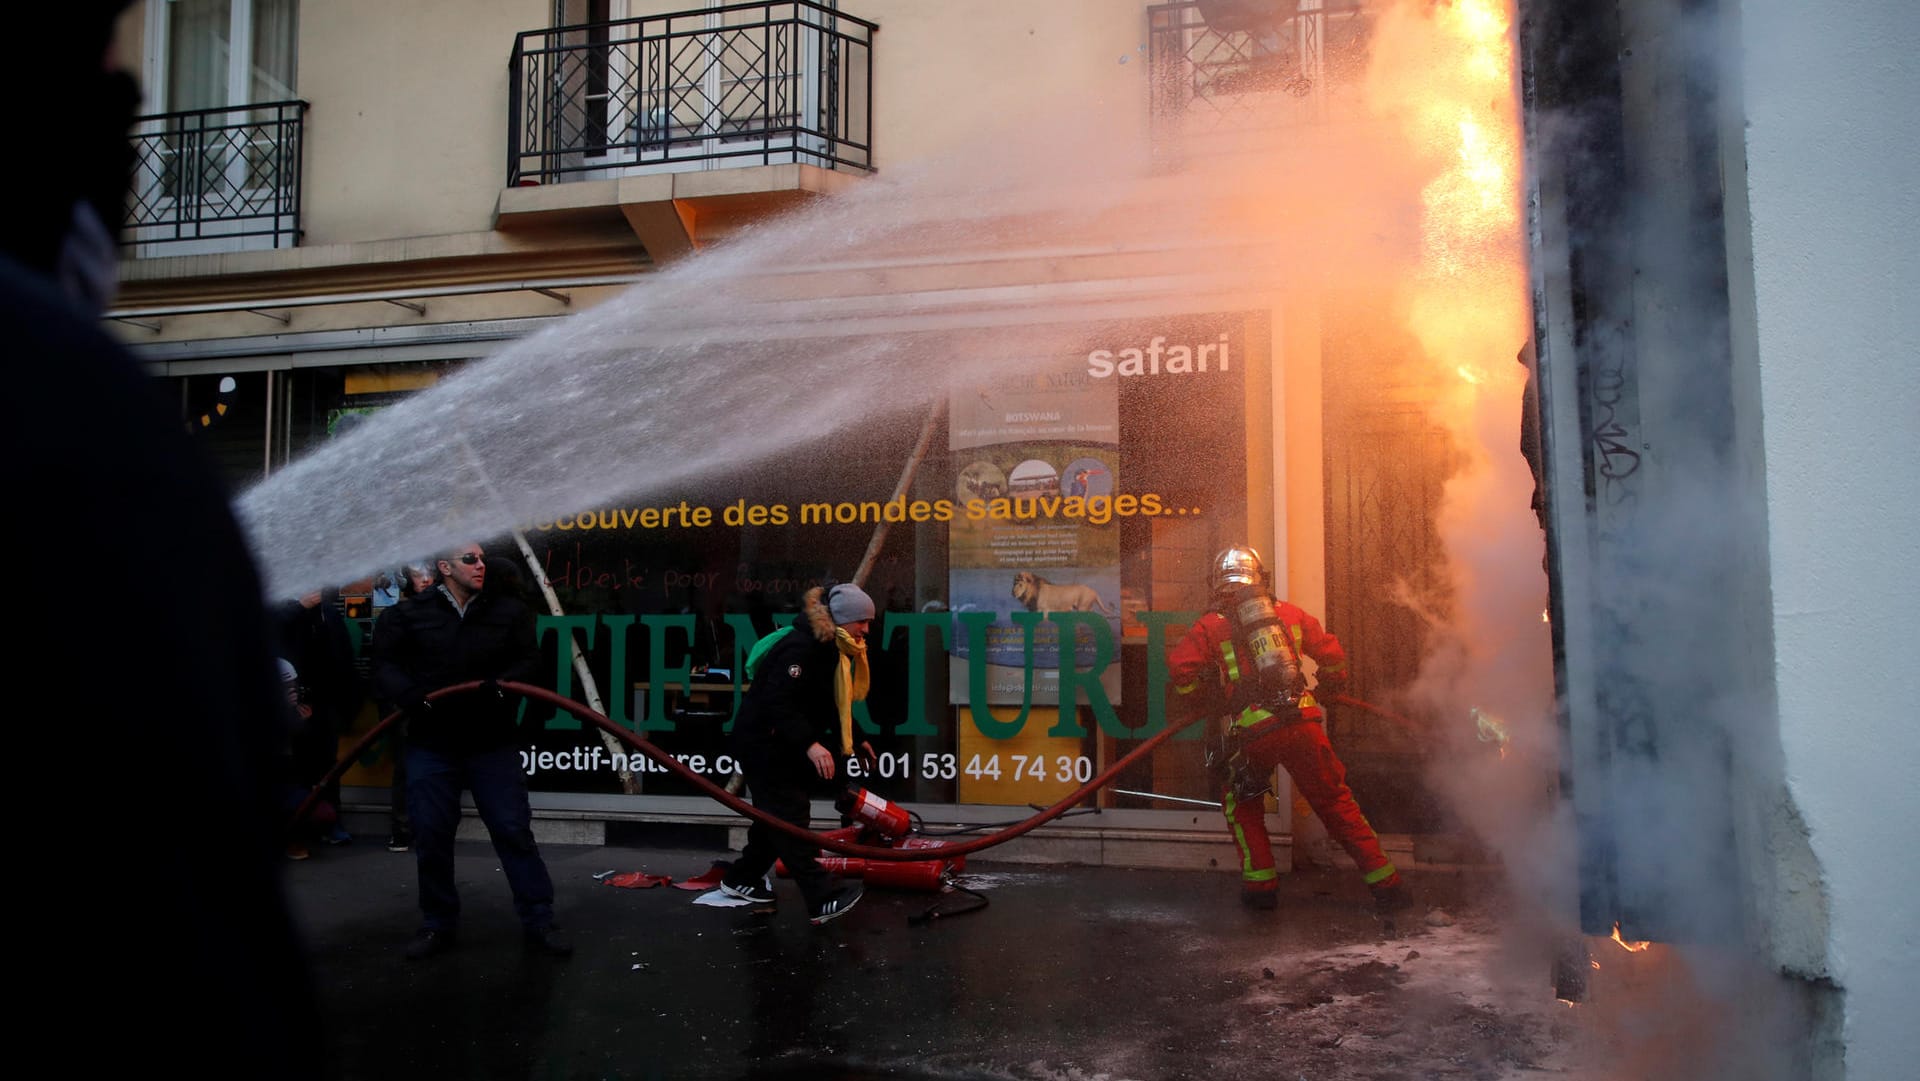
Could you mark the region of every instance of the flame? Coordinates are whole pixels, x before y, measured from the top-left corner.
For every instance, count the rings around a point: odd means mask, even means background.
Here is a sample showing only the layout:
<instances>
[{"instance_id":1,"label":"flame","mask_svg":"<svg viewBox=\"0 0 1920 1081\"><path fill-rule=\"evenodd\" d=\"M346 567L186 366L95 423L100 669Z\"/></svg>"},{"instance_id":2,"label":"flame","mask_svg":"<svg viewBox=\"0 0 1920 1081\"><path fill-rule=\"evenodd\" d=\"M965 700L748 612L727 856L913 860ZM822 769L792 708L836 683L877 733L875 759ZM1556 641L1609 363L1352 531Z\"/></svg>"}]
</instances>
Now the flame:
<instances>
[{"instance_id":1,"label":"flame","mask_svg":"<svg viewBox=\"0 0 1920 1081\"><path fill-rule=\"evenodd\" d=\"M1410 134L1442 167L1421 192L1423 282L1413 314L1414 329L1434 358L1454 358L1454 369L1471 388L1489 384L1488 373L1474 362L1511 355L1525 335L1525 297L1520 223L1520 129L1513 75L1510 0L1457 0L1431 9L1433 48L1452 61L1424 73L1411 105Z\"/></svg>"},{"instance_id":2,"label":"flame","mask_svg":"<svg viewBox=\"0 0 1920 1081\"><path fill-rule=\"evenodd\" d=\"M1596 960L1590 960L1590 967L1596 970L1602 969L1600 963Z\"/></svg>"},{"instance_id":3,"label":"flame","mask_svg":"<svg viewBox=\"0 0 1920 1081\"><path fill-rule=\"evenodd\" d=\"M1476 402L1485 394L1504 401L1518 393L1523 371L1514 359L1529 333L1521 189L1521 130L1512 29L1514 0L1444 0L1436 3L1395 5L1382 12L1365 94L1371 109L1395 125L1418 169L1420 215L1418 261L1406 279L1406 325L1432 365L1426 380L1433 414L1460 437L1456 442L1466 449L1510 445L1503 434L1496 441L1473 429Z\"/></svg>"},{"instance_id":4,"label":"flame","mask_svg":"<svg viewBox=\"0 0 1920 1081\"><path fill-rule=\"evenodd\" d=\"M1645 951L1651 947L1651 941L1625 941L1621 936L1619 922L1615 922L1611 939L1629 952L1636 953Z\"/></svg>"},{"instance_id":5,"label":"flame","mask_svg":"<svg viewBox=\"0 0 1920 1081\"><path fill-rule=\"evenodd\" d=\"M1537 559L1538 525L1527 512L1525 465L1516 452L1525 367L1518 360L1531 332L1522 198L1523 154L1514 29L1515 0L1434 0L1430 3L1393 5L1383 11L1374 42L1366 99L1384 119L1392 120L1416 163L1420 217L1417 262L1401 280L1405 323L1424 363L1413 378L1433 420L1448 431L1452 458L1445 496L1436 520L1457 590L1451 628L1470 648L1463 669L1446 677L1477 697L1476 683L1498 683L1503 701L1517 701L1529 717L1537 714L1516 692L1550 696L1547 686L1517 686L1504 651L1518 650L1515 628L1531 624L1536 611L1504 577ZM1479 738L1508 756L1508 725L1475 709Z\"/></svg>"}]
</instances>

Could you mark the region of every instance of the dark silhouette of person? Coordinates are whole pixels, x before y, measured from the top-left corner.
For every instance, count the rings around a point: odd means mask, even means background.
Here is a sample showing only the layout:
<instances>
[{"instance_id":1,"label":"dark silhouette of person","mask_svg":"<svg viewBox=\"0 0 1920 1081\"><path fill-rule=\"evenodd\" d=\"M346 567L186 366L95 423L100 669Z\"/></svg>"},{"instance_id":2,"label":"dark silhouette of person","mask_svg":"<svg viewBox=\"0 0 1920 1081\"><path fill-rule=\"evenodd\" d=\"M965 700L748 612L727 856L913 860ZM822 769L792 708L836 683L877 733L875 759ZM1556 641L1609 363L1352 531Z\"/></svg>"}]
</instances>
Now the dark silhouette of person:
<instances>
[{"instance_id":1,"label":"dark silhouette of person","mask_svg":"<svg viewBox=\"0 0 1920 1081\"><path fill-rule=\"evenodd\" d=\"M366 697L366 686L355 663L354 649L336 587L326 587L279 606L275 612L281 655L295 666L303 692L302 703L309 711L292 744L292 765L299 782L309 786L324 778L337 762L340 736L348 730ZM337 818L340 807L339 784L337 777L320 796L334 812L333 819L318 834L328 844L348 844L352 839Z\"/></svg>"},{"instance_id":2,"label":"dark silhouette of person","mask_svg":"<svg viewBox=\"0 0 1920 1081\"><path fill-rule=\"evenodd\" d=\"M278 767L289 723L259 577L219 476L187 434L177 407L98 322L118 280L116 239L134 163L127 135L140 98L136 81L112 62L114 25L126 1L80 0L20 10L14 27L35 49L35 63L5 66L9 100L41 103L9 121L17 145L58 149L59 167L25 170L11 180L8 212L0 217L0 327L19 408L0 437L17 505L58 530L8 530L8 555L18 566L53 555L83 569L11 648L23 686L73 699L14 730L17 758L80 787L62 802L60 830L22 830L16 864L34 883L65 884L58 919L68 933L18 935L13 970L33 992L25 1023L77 1006L111 1025L115 1046L135 1050L143 1069L206 1078L317 1078L325 1066L308 969L282 891L282 792ZM170 820L202 832L188 836L141 821L143 792L160 781L168 787ZM106 855L76 838L107 841Z\"/></svg>"},{"instance_id":3,"label":"dark silhouette of person","mask_svg":"<svg viewBox=\"0 0 1920 1081\"><path fill-rule=\"evenodd\" d=\"M404 717L387 730L386 747L391 763L388 852L409 853L412 843L412 831L405 800L406 777L405 762L406 738L406 721ZM424 557L402 566L399 573L401 599L415 596L438 585L438 574L434 559ZM395 703L376 700L376 708L383 719L399 708Z\"/></svg>"}]
</instances>

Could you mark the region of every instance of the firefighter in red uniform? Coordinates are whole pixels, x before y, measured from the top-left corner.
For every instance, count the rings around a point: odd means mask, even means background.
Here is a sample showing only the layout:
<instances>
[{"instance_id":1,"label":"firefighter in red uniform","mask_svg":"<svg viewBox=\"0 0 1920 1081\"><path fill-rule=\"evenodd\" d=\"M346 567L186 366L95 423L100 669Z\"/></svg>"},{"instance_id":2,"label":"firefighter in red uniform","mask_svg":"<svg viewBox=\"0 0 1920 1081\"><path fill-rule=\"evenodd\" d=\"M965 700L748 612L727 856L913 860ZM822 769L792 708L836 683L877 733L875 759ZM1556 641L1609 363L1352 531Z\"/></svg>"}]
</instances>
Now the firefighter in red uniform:
<instances>
[{"instance_id":1,"label":"firefighter in red uniform","mask_svg":"<svg viewBox=\"0 0 1920 1081\"><path fill-rule=\"evenodd\" d=\"M1317 687L1336 694L1348 679L1345 653L1336 638L1305 610L1271 596L1262 560L1253 548L1242 545L1226 549L1215 558L1209 575L1213 606L1169 652L1170 676L1178 708L1220 715L1219 731L1211 734L1209 757L1224 767L1222 803L1242 861L1243 902L1255 908L1274 908L1277 902L1277 872L1264 817L1264 796L1272 788L1275 766L1284 766L1327 831L1357 863L1383 913L1410 905L1410 895L1345 783L1345 771L1320 723L1324 712L1306 686L1299 662L1303 655L1317 662Z\"/></svg>"}]
</instances>

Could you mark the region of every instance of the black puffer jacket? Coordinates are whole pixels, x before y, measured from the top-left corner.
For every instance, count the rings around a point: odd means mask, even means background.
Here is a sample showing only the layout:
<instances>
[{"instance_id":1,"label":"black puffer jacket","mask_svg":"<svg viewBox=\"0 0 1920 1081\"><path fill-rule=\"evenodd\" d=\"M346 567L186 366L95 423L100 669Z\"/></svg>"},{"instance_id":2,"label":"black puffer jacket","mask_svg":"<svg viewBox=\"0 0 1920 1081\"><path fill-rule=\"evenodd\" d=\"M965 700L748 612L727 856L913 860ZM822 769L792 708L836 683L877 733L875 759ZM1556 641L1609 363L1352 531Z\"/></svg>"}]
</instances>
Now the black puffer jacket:
<instances>
[{"instance_id":1,"label":"black puffer jacket","mask_svg":"<svg viewBox=\"0 0 1920 1081\"><path fill-rule=\"evenodd\" d=\"M823 601L823 590L816 588L805 593L802 611L762 657L753 672L732 732L732 751L747 770L762 769L789 778L813 777L815 772L806 757L807 747L818 741L831 750L839 745L839 721L833 688L840 655L834 640L835 625Z\"/></svg>"},{"instance_id":2,"label":"black puffer jacket","mask_svg":"<svg viewBox=\"0 0 1920 1081\"><path fill-rule=\"evenodd\" d=\"M533 682L540 666L531 611L518 597L485 589L471 600L464 619L439 587L390 606L376 622L371 651L371 676L375 693L385 703L403 704L455 683L488 679ZM407 717L409 743L442 752L461 753L496 749L514 742L518 700L476 693L436 700L424 715Z\"/></svg>"}]
</instances>

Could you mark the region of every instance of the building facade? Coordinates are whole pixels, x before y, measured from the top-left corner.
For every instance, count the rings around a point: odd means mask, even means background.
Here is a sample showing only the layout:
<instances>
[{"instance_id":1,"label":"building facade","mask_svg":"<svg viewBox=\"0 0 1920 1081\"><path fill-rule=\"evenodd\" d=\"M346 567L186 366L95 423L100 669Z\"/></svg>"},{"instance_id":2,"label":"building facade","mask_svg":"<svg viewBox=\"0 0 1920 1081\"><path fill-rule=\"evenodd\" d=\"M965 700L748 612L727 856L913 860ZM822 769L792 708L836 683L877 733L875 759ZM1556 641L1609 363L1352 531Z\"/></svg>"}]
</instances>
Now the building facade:
<instances>
[{"instance_id":1,"label":"building facade","mask_svg":"<svg viewBox=\"0 0 1920 1081\"><path fill-rule=\"evenodd\" d=\"M1158 662L1181 613L1204 605L1203 563L1214 549L1247 538L1270 553L1290 598L1367 630L1351 639L1381 695L1414 677L1420 633L1375 581L1437 558L1428 529L1383 526L1385 490L1433 509L1444 467L1430 455L1376 458L1367 441L1435 439L1416 407L1354 388L1337 463L1336 546L1323 545L1319 302L1283 288L1252 236L1188 220L1195 192L1241 173L1182 178L1245 129L1321 128L1358 83L1369 16L1351 5L1258 28L1192 4L981 5L936 14L923 5L665 4L310 5L224 1L150 4L126 17L148 91L121 296L111 324L177 388L185 415L240 489L270 490L281 471L372 415L499 349L594 312L598 334L631 333L610 308L678 294L652 285L678 263L811 210L870 236L795 239L716 287L750 288L792 337L746 341L720 310L678 309L773 365L826 324L888 364L917 339L985 360L969 384L896 368L920 386L871 404L855 458L831 469L762 468L770 449L741 446L731 478L668 490L723 520L664 527L617 483L521 522L519 559L553 584L559 618L605 617L579 629L592 671L576 681L557 624L545 634L563 693L591 682L608 715L716 772L719 733L741 688L730 673L810 583L862 573L892 619L872 722L901 797L968 809L1058 799L1166 722ZM1387 830L1412 834L1439 821L1419 788L1417 748L1388 721L1343 718L1357 775ZM565 809L685 816L703 802L678 782L614 768L538 771L534 785ZM1222 842L1219 823L1142 797L1102 797L1134 829L1204 839L1192 854L1148 857L1210 863ZM1121 787L1189 799L1211 799L1195 743L1182 741ZM1100 129L1058 173L979 161L1072 134L1072 124ZM1091 589L1094 603L1053 618L1014 595L1021 571ZM369 627L402 548L337 573ZM356 477L372 536L385 506L410 502L388 456ZM1061 634L1075 634L1077 667L1100 669L1058 706ZM583 735L562 715L528 749L562 758ZM1020 609L1035 613L1036 663L1024 662ZM995 612L977 641L949 612ZM412 41L457 41L433 60L403 55ZM630 449L674 457L679 444L650 438ZM380 783L377 763L347 779ZM807 362L782 378L818 378Z\"/></svg>"}]
</instances>

